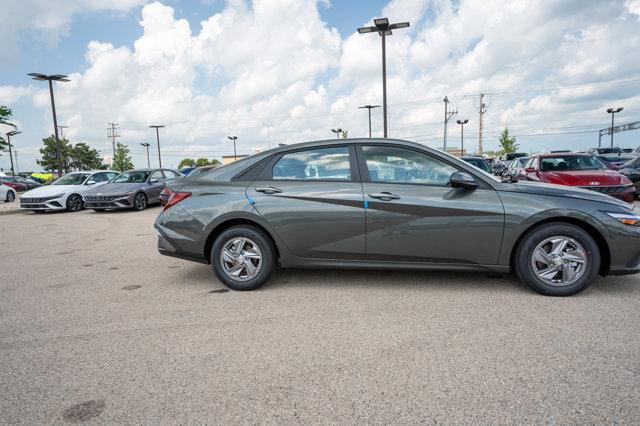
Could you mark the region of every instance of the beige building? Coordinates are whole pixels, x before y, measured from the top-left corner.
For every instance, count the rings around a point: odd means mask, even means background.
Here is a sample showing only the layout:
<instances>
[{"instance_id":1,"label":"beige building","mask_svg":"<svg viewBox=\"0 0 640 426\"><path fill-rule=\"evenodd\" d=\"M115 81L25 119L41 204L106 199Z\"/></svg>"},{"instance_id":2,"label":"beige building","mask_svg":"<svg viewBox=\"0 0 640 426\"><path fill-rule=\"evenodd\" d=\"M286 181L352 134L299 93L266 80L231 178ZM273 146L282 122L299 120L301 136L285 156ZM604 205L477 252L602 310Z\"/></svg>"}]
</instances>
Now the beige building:
<instances>
[{"instance_id":1,"label":"beige building","mask_svg":"<svg viewBox=\"0 0 640 426\"><path fill-rule=\"evenodd\" d=\"M249 155L236 155L238 156L230 155L225 155L227 156L222 156L222 163L225 164L229 164L237 160L237 159L241 159L246 157Z\"/></svg>"}]
</instances>

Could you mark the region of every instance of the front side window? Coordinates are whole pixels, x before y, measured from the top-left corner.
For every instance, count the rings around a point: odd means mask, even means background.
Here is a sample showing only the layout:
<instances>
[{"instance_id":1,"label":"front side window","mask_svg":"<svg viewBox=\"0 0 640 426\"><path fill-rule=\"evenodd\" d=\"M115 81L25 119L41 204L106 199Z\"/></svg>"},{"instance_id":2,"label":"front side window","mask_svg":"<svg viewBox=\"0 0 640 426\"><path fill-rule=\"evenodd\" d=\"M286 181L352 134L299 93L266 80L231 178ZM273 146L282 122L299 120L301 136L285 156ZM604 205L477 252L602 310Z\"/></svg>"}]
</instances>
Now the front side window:
<instances>
[{"instance_id":1,"label":"front side window","mask_svg":"<svg viewBox=\"0 0 640 426\"><path fill-rule=\"evenodd\" d=\"M160 170L156 170L158 171L153 172L150 177L149 180L152 181L156 180L157 181L163 180L164 178L163 172Z\"/></svg>"},{"instance_id":2,"label":"front side window","mask_svg":"<svg viewBox=\"0 0 640 426\"><path fill-rule=\"evenodd\" d=\"M164 170L164 172L166 179L174 179L181 176L182 175L171 170Z\"/></svg>"},{"instance_id":3,"label":"front side window","mask_svg":"<svg viewBox=\"0 0 640 426\"><path fill-rule=\"evenodd\" d=\"M146 182L150 172L145 170L139 171L133 170L131 171L123 172L110 183L142 183Z\"/></svg>"},{"instance_id":4,"label":"front side window","mask_svg":"<svg viewBox=\"0 0 640 426\"><path fill-rule=\"evenodd\" d=\"M104 182L109 180L108 177L107 173L95 173L90 179L97 183L100 182Z\"/></svg>"},{"instance_id":5,"label":"front side window","mask_svg":"<svg viewBox=\"0 0 640 426\"><path fill-rule=\"evenodd\" d=\"M406 148L383 146L363 146L366 161L371 181L376 182L425 184L446 186L449 182L452 173L457 172L456 168L428 155Z\"/></svg>"},{"instance_id":6,"label":"front side window","mask_svg":"<svg viewBox=\"0 0 640 426\"><path fill-rule=\"evenodd\" d=\"M82 185L85 180L90 174L84 173L73 173L71 174L64 175L52 183L52 185Z\"/></svg>"},{"instance_id":7,"label":"front side window","mask_svg":"<svg viewBox=\"0 0 640 426\"><path fill-rule=\"evenodd\" d=\"M348 147L328 147L326 148L316 148L308 150L288 153L283 155L274 166L272 171L274 180L351 180L351 174Z\"/></svg>"},{"instance_id":8,"label":"front side window","mask_svg":"<svg viewBox=\"0 0 640 426\"><path fill-rule=\"evenodd\" d=\"M567 171L590 170L602 170L607 168L602 161L593 156L560 156L556 157L543 157L540 161L540 171Z\"/></svg>"}]
</instances>

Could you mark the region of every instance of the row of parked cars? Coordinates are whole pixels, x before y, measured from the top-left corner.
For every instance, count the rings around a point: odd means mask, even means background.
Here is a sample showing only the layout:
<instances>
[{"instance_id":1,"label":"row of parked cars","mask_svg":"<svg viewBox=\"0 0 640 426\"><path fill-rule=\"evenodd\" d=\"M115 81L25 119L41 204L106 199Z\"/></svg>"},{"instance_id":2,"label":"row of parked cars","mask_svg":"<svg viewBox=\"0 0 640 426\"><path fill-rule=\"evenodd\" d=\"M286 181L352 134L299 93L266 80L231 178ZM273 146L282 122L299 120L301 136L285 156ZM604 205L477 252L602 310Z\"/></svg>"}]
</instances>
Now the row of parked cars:
<instances>
[{"instance_id":1,"label":"row of parked cars","mask_svg":"<svg viewBox=\"0 0 640 426\"><path fill-rule=\"evenodd\" d=\"M526 153L510 153L497 160L486 159L482 157L463 157L462 159L486 171L510 181L524 181L539 182L578 187L610 195L630 203L640 195L640 148L636 150L624 150L617 147L612 148L593 148L585 152L555 151L530 155Z\"/></svg>"}]
</instances>

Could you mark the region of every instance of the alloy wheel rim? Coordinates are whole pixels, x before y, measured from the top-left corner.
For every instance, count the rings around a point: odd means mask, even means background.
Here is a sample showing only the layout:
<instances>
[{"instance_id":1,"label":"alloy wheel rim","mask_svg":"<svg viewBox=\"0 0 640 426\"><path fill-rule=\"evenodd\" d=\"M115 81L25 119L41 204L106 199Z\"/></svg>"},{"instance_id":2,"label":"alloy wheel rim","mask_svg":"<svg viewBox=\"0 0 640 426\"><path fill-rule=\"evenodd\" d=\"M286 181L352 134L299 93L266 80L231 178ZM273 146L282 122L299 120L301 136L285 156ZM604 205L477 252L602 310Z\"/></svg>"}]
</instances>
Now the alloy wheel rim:
<instances>
[{"instance_id":1,"label":"alloy wheel rim","mask_svg":"<svg viewBox=\"0 0 640 426\"><path fill-rule=\"evenodd\" d=\"M587 268L587 253L581 244L572 238L564 236L555 236L546 239L537 245L532 254L531 259L531 265L536 276L546 284L559 287L571 285L580 279L584 274Z\"/></svg>"},{"instance_id":2,"label":"alloy wheel rim","mask_svg":"<svg viewBox=\"0 0 640 426\"><path fill-rule=\"evenodd\" d=\"M78 197L73 197L71 200L71 210L73 211L77 211L80 209L81 205L81 199Z\"/></svg>"},{"instance_id":3,"label":"alloy wheel rim","mask_svg":"<svg viewBox=\"0 0 640 426\"><path fill-rule=\"evenodd\" d=\"M260 271L262 267L262 255L260 250L256 243L249 239L244 237L238 237L229 240L224 244L220 253L220 263L225 274L234 280L241 281L247 281L253 279Z\"/></svg>"},{"instance_id":4,"label":"alloy wheel rim","mask_svg":"<svg viewBox=\"0 0 640 426\"><path fill-rule=\"evenodd\" d=\"M13 194L10 190L7 195L7 200L10 202L14 200L15 199Z\"/></svg>"},{"instance_id":5,"label":"alloy wheel rim","mask_svg":"<svg viewBox=\"0 0 640 426\"><path fill-rule=\"evenodd\" d=\"M138 195L136 198L136 202L135 204L138 209L139 209L143 208L145 204L144 199L145 198L141 195Z\"/></svg>"}]
</instances>

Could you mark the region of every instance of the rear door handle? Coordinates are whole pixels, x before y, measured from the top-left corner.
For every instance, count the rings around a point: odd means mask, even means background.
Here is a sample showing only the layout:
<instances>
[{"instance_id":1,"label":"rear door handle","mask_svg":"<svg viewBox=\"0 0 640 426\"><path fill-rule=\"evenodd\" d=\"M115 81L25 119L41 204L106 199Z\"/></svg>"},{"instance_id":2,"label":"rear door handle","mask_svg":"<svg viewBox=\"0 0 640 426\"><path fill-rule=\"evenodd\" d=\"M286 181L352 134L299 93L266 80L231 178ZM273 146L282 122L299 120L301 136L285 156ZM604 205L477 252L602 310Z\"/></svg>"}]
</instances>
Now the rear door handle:
<instances>
[{"instance_id":1,"label":"rear door handle","mask_svg":"<svg viewBox=\"0 0 640 426\"><path fill-rule=\"evenodd\" d=\"M267 194L273 194L280 193L283 191L282 190L277 188L271 187L264 187L260 188L255 188L255 191Z\"/></svg>"},{"instance_id":2,"label":"rear door handle","mask_svg":"<svg viewBox=\"0 0 640 426\"><path fill-rule=\"evenodd\" d=\"M400 199L401 197L397 195L387 192L380 192L382 193L368 194L367 194L369 197L379 199L383 201L387 201Z\"/></svg>"}]
</instances>

